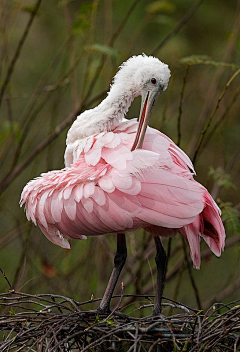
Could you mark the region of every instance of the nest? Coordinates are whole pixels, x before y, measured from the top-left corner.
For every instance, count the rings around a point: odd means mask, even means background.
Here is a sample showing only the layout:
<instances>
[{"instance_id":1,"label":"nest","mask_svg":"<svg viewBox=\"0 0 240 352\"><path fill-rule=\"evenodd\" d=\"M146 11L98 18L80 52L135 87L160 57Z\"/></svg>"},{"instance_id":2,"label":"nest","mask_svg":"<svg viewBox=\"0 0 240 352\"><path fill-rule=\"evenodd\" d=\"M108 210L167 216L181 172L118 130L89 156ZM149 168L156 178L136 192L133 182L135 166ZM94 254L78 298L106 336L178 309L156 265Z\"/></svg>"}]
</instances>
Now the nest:
<instances>
[{"instance_id":1,"label":"nest","mask_svg":"<svg viewBox=\"0 0 240 352\"><path fill-rule=\"evenodd\" d=\"M0 304L2 312L0 316L0 351L46 351L51 352L62 351L67 352L82 351L169 351L237 351L240 345L240 300L227 304L218 303L211 306L206 313L194 310L180 303L165 298L163 303L164 311L168 308L171 312L170 316L159 315L161 316L132 317L123 313L126 302L130 297L136 306L136 299L146 300L146 304L137 308L144 316L144 310L152 306L153 296L137 295L128 295L114 296L113 301L117 306L111 314L99 317L96 310L89 310L85 307L94 306L99 299L93 299L87 302L79 303L69 298L57 295L49 294L32 295L11 290L7 293L0 294Z\"/></svg>"}]
</instances>

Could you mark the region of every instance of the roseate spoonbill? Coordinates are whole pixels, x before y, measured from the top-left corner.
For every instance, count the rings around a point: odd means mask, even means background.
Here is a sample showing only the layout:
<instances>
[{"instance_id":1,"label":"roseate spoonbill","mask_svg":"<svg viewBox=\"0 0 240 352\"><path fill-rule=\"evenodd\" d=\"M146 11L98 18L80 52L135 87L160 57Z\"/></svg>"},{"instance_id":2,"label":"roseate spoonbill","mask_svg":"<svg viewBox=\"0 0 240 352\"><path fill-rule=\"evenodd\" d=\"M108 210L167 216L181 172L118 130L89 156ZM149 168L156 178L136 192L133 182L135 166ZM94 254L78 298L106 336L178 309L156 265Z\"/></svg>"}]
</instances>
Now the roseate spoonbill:
<instances>
[{"instance_id":1,"label":"roseate spoonbill","mask_svg":"<svg viewBox=\"0 0 240 352\"><path fill-rule=\"evenodd\" d=\"M193 179L194 168L188 156L169 138L157 130L147 126L151 112L157 98L167 87L170 76L169 67L156 58L142 55L132 57L123 63L115 77L108 95L98 106L79 115L68 132L66 144L65 161L66 166L63 170L51 171L29 182L22 191L21 205L25 204L27 218L39 226L45 236L52 242L64 248L70 248L68 239L84 239L88 236L117 233L117 250L114 261L114 268L99 308L102 312L109 311L111 298L117 281L127 256L125 233L144 228L153 235L156 247L157 280L155 301L153 313L158 315L161 311L161 301L166 265L166 254L159 237L169 237L181 233L188 243L193 264L196 268L200 268L200 236L204 239L214 254L219 257L224 248L225 232L220 216L220 210L206 189ZM142 101L139 119L126 120L125 116L134 98L141 95Z\"/></svg>"}]
</instances>

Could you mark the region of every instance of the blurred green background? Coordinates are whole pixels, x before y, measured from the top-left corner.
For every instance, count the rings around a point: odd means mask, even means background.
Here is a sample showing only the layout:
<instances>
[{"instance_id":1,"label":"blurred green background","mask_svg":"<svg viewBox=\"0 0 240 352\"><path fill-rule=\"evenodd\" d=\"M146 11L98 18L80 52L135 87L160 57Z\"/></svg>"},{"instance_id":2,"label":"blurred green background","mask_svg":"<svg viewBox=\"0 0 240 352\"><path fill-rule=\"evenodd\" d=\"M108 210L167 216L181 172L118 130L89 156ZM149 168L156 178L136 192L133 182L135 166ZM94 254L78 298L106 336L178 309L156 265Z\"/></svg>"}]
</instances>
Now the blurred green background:
<instances>
[{"instance_id":1,"label":"blurred green background","mask_svg":"<svg viewBox=\"0 0 240 352\"><path fill-rule=\"evenodd\" d=\"M154 54L170 66L172 77L168 90L161 96L154 109L150 124L168 135L176 142L193 158L201 135L207 123L211 119L195 162L197 174L196 179L207 187L222 209L227 235L227 247L221 258L217 258L208 251L206 245L202 243L203 257L201 271L191 269L202 307L206 308L216 300L227 302L240 297L239 258L240 224L239 220L240 200L239 190L240 152L239 86L240 30L240 1L211 0L197 1L186 0L132 1L102 0L89 1L79 0L23 1L0 0L0 86L1 92L0 121L0 161L1 165L0 198L0 266L15 289L30 293L52 293L66 295L80 301L102 296L112 269L116 243L114 235L90 238L86 241L73 241L71 250L64 250L50 243L33 224L27 222L23 209L18 208L21 190L29 180L49 170L64 168L63 156L67 131L77 112L93 107L104 98L119 64L131 56L139 53ZM121 280L125 286L125 293L154 293L155 267L154 259L155 251L152 237L142 231L128 236L128 259L116 291L121 292ZM194 307L198 306L183 250L181 238L173 238L164 295ZM128 114L129 118L139 116L140 100L136 98ZM5 292L8 288L7 282L0 275L0 292ZM35 15L36 3L40 7ZM168 241L164 241L164 247L168 248ZM171 37L164 41L171 32Z\"/></svg>"}]
</instances>

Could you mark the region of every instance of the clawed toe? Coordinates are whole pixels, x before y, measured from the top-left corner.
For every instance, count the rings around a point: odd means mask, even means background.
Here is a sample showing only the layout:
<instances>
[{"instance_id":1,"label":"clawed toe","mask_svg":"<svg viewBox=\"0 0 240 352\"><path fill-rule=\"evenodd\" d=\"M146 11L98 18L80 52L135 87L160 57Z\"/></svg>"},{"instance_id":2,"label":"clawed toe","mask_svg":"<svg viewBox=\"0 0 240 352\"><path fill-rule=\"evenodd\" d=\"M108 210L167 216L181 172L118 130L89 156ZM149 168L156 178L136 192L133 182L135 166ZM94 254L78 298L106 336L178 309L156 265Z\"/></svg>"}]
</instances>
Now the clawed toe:
<instances>
[{"instance_id":1,"label":"clawed toe","mask_svg":"<svg viewBox=\"0 0 240 352\"><path fill-rule=\"evenodd\" d=\"M98 307L96 311L98 313L96 314L103 315L107 315L111 314L111 311L109 307L102 308Z\"/></svg>"}]
</instances>

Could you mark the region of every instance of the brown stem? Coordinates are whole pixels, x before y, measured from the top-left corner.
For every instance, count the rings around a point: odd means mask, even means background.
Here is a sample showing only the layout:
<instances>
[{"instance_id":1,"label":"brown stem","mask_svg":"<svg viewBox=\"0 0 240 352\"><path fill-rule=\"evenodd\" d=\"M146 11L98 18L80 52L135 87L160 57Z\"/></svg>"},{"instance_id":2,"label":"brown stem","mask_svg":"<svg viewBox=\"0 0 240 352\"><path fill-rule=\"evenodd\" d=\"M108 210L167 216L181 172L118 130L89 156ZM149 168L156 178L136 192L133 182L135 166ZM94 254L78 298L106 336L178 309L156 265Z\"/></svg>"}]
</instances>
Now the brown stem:
<instances>
[{"instance_id":1,"label":"brown stem","mask_svg":"<svg viewBox=\"0 0 240 352\"><path fill-rule=\"evenodd\" d=\"M127 22L131 14L140 0L135 0L132 5L127 12L126 15L123 19L116 31L113 34L110 40L108 45L111 47L113 46L117 38L120 34ZM90 96L92 92L99 77L104 65L106 59L106 55L104 53L101 58L100 62L95 72L95 74L89 86L89 88L85 97L85 99L89 96Z\"/></svg>"},{"instance_id":2,"label":"brown stem","mask_svg":"<svg viewBox=\"0 0 240 352\"><path fill-rule=\"evenodd\" d=\"M215 115L216 111L217 111L222 100L227 90L233 81L238 75L240 73L240 69L236 71L228 81L225 86L222 92L219 97L215 106L199 138L199 139L193 159L193 164L195 163L200 149L203 142L204 137L210 126L213 118Z\"/></svg>"},{"instance_id":3,"label":"brown stem","mask_svg":"<svg viewBox=\"0 0 240 352\"><path fill-rule=\"evenodd\" d=\"M186 68L185 75L184 75L182 87L180 95L179 109L179 113L177 121L177 130L178 134L177 145L180 146L181 140L181 123L182 111L182 107L184 95L186 84L186 82L189 71L190 66L188 65Z\"/></svg>"},{"instance_id":4,"label":"brown stem","mask_svg":"<svg viewBox=\"0 0 240 352\"><path fill-rule=\"evenodd\" d=\"M10 64L8 69L7 74L0 91L0 107L1 105L2 99L4 95L6 89L13 73L15 65L19 56L24 43L26 39L34 19L40 6L42 0L37 0L37 1L36 5L34 9L31 13L31 15L23 33L23 34L18 44L16 51Z\"/></svg>"},{"instance_id":5,"label":"brown stem","mask_svg":"<svg viewBox=\"0 0 240 352\"><path fill-rule=\"evenodd\" d=\"M152 55L156 55L160 49L162 49L165 44L178 33L183 26L188 22L197 10L204 0L197 0L192 6L190 9L185 15L178 23L176 26L164 39L153 51L151 54Z\"/></svg>"},{"instance_id":6,"label":"brown stem","mask_svg":"<svg viewBox=\"0 0 240 352\"><path fill-rule=\"evenodd\" d=\"M190 279L195 295L198 307L198 309L202 310L202 306L199 294L198 289L193 276L192 272L192 268L189 261L188 255L186 249L186 244L183 238L182 238L184 254L187 267Z\"/></svg>"}]
</instances>

